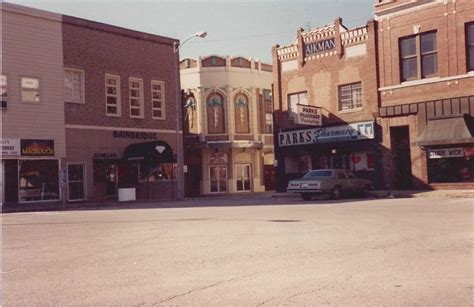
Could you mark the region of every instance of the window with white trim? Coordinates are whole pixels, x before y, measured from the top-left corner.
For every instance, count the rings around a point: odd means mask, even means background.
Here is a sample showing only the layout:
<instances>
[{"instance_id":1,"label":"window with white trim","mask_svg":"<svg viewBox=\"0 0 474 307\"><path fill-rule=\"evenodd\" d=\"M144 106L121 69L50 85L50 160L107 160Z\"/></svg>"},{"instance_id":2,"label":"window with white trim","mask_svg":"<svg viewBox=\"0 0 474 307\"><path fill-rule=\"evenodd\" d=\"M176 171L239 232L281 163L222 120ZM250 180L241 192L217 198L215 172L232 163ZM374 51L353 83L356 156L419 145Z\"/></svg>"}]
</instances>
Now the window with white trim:
<instances>
[{"instance_id":1,"label":"window with white trim","mask_svg":"<svg viewBox=\"0 0 474 307\"><path fill-rule=\"evenodd\" d=\"M297 113L297 105L308 105L307 92L299 92L301 93L296 93L288 94L288 112L290 116L290 118L292 118L296 119Z\"/></svg>"},{"instance_id":2,"label":"window with white trim","mask_svg":"<svg viewBox=\"0 0 474 307\"><path fill-rule=\"evenodd\" d=\"M151 100L152 110L152 118L155 119L165 119L165 85L163 81L152 80L151 83L151 96L152 102Z\"/></svg>"},{"instance_id":3,"label":"window with white trim","mask_svg":"<svg viewBox=\"0 0 474 307\"><path fill-rule=\"evenodd\" d=\"M85 103L84 94L84 71L75 69L65 69L64 78L64 91L65 101L75 103Z\"/></svg>"},{"instance_id":4,"label":"window with white trim","mask_svg":"<svg viewBox=\"0 0 474 307\"><path fill-rule=\"evenodd\" d=\"M29 102L38 103L40 102L39 83L39 79L35 78L26 77L22 77L21 80L21 101L24 102Z\"/></svg>"},{"instance_id":5,"label":"window with white trim","mask_svg":"<svg viewBox=\"0 0 474 307\"><path fill-rule=\"evenodd\" d=\"M362 107L362 89L361 82L351 83L353 84L339 85L339 111L357 109Z\"/></svg>"},{"instance_id":6,"label":"window with white trim","mask_svg":"<svg viewBox=\"0 0 474 307\"><path fill-rule=\"evenodd\" d=\"M423 33L412 36L400 38L399 42L400 54L400 69L401 81L407 81L434 77L438 75L437 38L437 31L431 32Z\"/></svg>"},{"instance_id":7,"label":"window with white trim","mask_svg":"<svg viewBox=\"0 0 474 307\"><path fill-rule=\"evenodd\" d=\"M121 106L120 77L113 75L105 75L105 92L106 100L105 98L106 106L106 116L121 116Z\"/></svg>"},{"instance_id":8,"label":"window with white trim","mask_svg":"<svg viewBox=\"0 0 474 307\"><path fill-rule=\"evenodd\" d=\"M143 80L136 78L129 78L129 91L130 113L130 118L144 118L144 108L143 85Z\"/></svg>"}]
</instances>

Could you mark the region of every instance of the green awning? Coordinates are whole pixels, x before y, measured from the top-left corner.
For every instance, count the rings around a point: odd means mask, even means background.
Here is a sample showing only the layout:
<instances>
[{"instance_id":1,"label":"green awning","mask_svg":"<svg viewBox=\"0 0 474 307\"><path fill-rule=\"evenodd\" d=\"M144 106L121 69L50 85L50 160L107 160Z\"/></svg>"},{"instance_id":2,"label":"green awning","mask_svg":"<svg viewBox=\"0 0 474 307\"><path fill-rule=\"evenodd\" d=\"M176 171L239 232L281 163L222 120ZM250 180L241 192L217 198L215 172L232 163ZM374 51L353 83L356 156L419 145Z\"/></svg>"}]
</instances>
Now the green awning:
<instances>
[{"instance_id":1,"label":"green awning","mask_svg":"<svg viewBox=\"0 0 474 307\"><path fill-rule=\"evenodd\" d=\"M474 136L470 128L472 120L472 118L468 116L461 117L437 119L430 120L420 136L414 144L420 146L431 146L455 144L474 144Z\"/></svg>"}]
</instances>

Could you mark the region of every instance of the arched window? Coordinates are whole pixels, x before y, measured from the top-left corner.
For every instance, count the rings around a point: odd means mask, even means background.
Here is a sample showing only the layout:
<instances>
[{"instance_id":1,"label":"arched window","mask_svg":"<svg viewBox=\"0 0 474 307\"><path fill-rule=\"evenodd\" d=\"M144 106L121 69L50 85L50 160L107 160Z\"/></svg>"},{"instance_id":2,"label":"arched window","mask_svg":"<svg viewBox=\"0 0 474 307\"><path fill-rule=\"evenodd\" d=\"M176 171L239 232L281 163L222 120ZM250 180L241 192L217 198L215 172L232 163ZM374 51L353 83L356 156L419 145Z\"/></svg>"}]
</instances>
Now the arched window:
<instances>
[{"instance_id":1,"label":"arched window","mask_svg":"<svg viewBox=\"0 0 474 307\"><path fill-rule=\"evenodd\" d=\"M249 110L249 101L246 95L241 93L236 95L234 99L235 129L236 133L250 133Z\"/></svg>"},{"instance_id":2,"label":"arched window","mask_svg":"<svg viewBox=\"0 0 474 307\"><path fill-rule=\"evenodd\" d=\"M211 93L207 98L207 117L208 133L211 134L225 133L225 123L224 104L224 100L223 96L217 93Z\"/></svg>"}]
</instances>

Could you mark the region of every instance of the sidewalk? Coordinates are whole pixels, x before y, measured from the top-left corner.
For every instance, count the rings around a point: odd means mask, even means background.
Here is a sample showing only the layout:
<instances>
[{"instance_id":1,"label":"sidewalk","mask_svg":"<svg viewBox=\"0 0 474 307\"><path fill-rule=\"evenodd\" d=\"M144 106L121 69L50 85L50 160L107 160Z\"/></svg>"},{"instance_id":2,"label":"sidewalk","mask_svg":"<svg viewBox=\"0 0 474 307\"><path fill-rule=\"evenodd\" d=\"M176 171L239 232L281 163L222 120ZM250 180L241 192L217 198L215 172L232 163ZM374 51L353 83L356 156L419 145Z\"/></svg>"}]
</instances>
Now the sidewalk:
<instances>
[{"instance_id":1,"label":"sidewalk","mask_svg":"<svg viewBox=\"0 0 474 307\"><path fill-rule=\"evenodd\" d=\"M46 203L6 205L2 206L2 213L23 212L48 211L79 210L96 210L119 209L136 209L159 208L181 208L203 206L234 206L240 206L260 204L272 205L271 198L295 198L299 199L301 197L299 193L286 193L264 192L261 193L253 193L222 195L211 195L189 198L177 201L172 201L140 200L133 202L103 201L104 202L78 202L66 203L64 207L62 203ZM402 190L396 190L388 192L387 190L370 191L370 199L389 198L387 197L400 198L412 198L424 197L447 198L473 198L474 203L474 190L440 190L424 191L414 190L410 191Z\"/></svg>"},{"instance_id":2,"label":"sidewalk","mask_svg":"<svg viewBox=\"0 0 474 307\"><path fill-rule=\"evenodd\" d=\"M385 198L389 197L398 198L417 198L421 197L426 198L474 198L474 190L390 190L375 190L369 192L370 197L379 198ZM274 193L271 197L293 198L297 198L301 197L299 193Z\"/></svg>"}]
</instances>

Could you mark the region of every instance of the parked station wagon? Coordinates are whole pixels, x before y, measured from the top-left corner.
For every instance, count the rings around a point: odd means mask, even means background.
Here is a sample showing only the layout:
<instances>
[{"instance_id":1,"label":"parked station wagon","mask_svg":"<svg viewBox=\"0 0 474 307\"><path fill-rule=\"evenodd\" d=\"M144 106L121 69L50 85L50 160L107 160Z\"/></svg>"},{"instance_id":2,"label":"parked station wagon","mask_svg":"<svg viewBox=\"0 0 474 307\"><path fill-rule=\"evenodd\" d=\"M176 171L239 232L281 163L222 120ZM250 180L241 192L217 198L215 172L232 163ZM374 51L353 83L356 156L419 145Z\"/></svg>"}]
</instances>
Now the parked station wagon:
<instances>
[{"instance_id":1,"label":"parked station wagon","mask_svg":"<svg viewBox=\"0 0 474 307\"><path fill-rule=\"evenodd\" d=\"M292 192L301 193L302 198L305 200L310 200L313 195L319 195L324 194L329 195L334 199L340 198L342 194L360 194L366 196L373 186L372 182L368 180L357 178L354 174L343 169L319 169L317 170L312 170L307 173L300 179L290 180L287 188L287 192Z\"/></svg>"}]
</instances>

